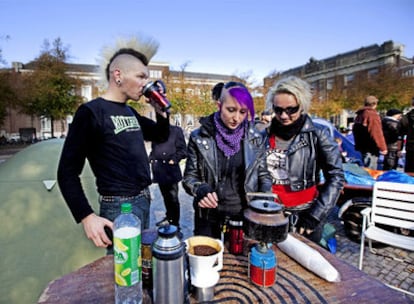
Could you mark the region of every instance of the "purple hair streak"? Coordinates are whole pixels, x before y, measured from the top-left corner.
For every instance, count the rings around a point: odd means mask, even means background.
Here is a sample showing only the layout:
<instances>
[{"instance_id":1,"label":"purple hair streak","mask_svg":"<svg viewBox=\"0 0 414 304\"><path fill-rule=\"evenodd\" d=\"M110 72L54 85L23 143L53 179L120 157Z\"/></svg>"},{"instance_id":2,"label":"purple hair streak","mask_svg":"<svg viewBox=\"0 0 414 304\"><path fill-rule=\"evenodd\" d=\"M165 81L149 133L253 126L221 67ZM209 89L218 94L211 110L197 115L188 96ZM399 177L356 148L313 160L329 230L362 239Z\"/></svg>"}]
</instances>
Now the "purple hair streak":
<instances>
[{"instance_id":1,"label":"purple hair streak","mask_svg":"<svg viewBox=\"0 0 414 304\"><path fill-rule=\"evenodd\" d=\"M253 121L255 116L254 105L253 99L247 88L238 86L236 86L228 89L228 93L242 106L246 106L248 109L250 113L250 117L251 121Z\"/></svg>"}]
</instances>

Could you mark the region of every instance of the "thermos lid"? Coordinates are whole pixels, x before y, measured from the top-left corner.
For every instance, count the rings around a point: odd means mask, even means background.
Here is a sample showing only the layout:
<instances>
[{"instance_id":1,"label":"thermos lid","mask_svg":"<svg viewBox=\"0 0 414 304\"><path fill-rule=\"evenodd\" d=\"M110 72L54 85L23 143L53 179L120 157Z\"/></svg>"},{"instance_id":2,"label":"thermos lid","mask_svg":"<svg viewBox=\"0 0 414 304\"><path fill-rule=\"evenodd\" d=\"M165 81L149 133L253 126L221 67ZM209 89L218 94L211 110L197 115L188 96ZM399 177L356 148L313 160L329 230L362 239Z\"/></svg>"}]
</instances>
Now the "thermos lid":
<instances>
[{"instance_id":1,"label":"thermos lid","mask_svg":"<svg viewBox=\"0 0 414 304\"><path fill-rule=\"evenodd\" d=\"M158 235L164 238L171 238L175 236L177 232L177 227L174 225L166 225L158 228Z\"/></svg>"},{"instance_id":2,"label":"thermos lid","mask_svg":"<svg viewBox=\"0 0 414 304\"><path fill-rule=\"evenodd\" d=\"M153 257L163 260L169 260L176 259L184 255L185 251L185 243L178 239L176 235L177 231L177 227L173 225L167 225L158 228L158 236L152 245L152 251Z\"/></svg>"}]
</instances>

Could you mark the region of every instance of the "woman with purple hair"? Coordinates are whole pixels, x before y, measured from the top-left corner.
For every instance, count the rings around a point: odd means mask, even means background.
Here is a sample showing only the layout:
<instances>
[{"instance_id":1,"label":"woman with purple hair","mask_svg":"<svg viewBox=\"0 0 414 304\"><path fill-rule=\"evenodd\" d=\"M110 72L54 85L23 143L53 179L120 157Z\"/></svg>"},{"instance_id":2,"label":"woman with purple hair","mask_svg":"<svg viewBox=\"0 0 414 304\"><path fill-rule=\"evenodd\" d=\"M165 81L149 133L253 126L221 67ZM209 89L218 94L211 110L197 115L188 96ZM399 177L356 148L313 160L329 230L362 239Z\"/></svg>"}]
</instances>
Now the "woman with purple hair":
<instances>
[{"instance_id":1,"label":"woman with purple hair","mask_svg":"<svg viewBox=\"0 0 414 304\"><path fill-rule=\"evenodd\" d=\"M218 103L218 111L206 117L200 119L201 127L193 131L190 136L188 146L188 156L184 173L183 184L184 188L188 194L194 197L194 234L210 236L216 238L220 238L223 227L228 219L241 219L242 213L247 206L246 192L271 192L272 181L266 163L265 134L261 133L254 128L254 105L252 96L244 85L238 82L229 82L223 86ZM217 92L213 88L213 93L217 95Z\"/></svg>"}]
</instances>

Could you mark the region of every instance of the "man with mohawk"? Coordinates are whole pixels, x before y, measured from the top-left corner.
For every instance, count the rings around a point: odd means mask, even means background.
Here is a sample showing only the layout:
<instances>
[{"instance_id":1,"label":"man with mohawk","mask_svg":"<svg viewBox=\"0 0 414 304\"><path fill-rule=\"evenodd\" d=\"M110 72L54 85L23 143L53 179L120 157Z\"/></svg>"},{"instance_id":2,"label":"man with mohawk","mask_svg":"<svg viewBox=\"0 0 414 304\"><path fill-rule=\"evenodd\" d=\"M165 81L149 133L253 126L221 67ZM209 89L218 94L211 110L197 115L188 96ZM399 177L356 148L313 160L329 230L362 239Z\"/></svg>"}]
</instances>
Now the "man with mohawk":
<instances>
[{"instance_id":1,"label":"man with mohawk","mask_svg":"<svg viewBox=\"0 0 414 304\"><path fill-rule=\"evenodd\" d=\"M102 56L101 71L107 82L107 89L103 95L80 106L74 116L61 155L57 173L60 190L76 222L82 223L86 236L98 247L106 247L108 255L113 252L111 238L114 218L120 214L120 205L128 200L132 205L133 213L141 219L142 230L149 227L150 194L148 187L151 183L149 160L143 141L152 141L163 142L169 138L169 115L156 104L151 102L156 112L156 121L142 116L126 104L128 100L138 101L143 94L142 90L149 78L148 63L158 50L158 43L153 40L135 36L133 39L119 41L115 47L103 49ZM84 193L79 176L83 169L86 158L95 176L100 206L99 215L95 214Z\"/></svg>"}]
</instances>

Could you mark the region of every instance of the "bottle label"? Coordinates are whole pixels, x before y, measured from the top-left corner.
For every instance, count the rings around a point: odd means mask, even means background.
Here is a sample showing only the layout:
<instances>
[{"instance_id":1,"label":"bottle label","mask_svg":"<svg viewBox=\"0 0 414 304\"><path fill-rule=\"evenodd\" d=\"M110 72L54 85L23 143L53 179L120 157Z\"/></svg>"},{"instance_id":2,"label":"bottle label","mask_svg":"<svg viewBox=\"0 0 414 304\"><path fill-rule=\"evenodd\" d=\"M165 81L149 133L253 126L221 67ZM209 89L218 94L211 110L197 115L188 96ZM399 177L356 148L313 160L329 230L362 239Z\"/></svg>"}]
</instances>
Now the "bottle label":
<instances>
[{"instance_id":1,"label":"bottle label","mask_svg":"<svg viewBox=\"0 0 414 304\"><path fill-rule=\"evenodd\" d=\"M132 227L123 227L114 231L114 257L115 279L116 284L120 286L131 286L141 281L141 271L142 267L141 258L141 235L139 229Z\"/></svg>"}]
</instances>

